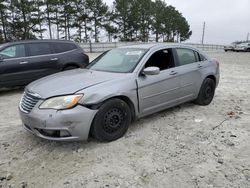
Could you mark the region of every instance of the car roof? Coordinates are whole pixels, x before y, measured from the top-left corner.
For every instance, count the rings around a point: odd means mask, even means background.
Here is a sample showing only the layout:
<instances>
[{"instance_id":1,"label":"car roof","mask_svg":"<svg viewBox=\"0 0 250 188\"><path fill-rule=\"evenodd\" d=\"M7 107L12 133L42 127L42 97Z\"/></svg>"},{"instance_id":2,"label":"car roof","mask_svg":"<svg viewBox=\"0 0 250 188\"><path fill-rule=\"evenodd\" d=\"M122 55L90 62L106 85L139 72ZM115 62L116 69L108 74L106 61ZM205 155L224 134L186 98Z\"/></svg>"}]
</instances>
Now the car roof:
<instances>
[{"instance_id":1,"label":"car roof","mask_svg":"<svg viewBox=\"0 0 250 188\"><path fill-rule=\"evenodd\" d=\"M16 44L32 43L36 43L47 42L55 42L70 43L74 43L74 41L64 40L48 39L43 39L41 40L23 40L12 42L10 42L2 44L0 45L4 46Z\"/></svg>"},{"instance_id":2,"label":"car roof","mask_svg":"<svg viewBox=\"0 0 250 188\"><path fill-rule=\"evenodd\" d=\"M178 43L150 43L146 44L140 44L125 46L117 47L120 48L136 48L147 49L162 48L172 48L183 47L197 50L197 49L192 47L192 46L187 45Z\"/></svg>"}]
</instances>

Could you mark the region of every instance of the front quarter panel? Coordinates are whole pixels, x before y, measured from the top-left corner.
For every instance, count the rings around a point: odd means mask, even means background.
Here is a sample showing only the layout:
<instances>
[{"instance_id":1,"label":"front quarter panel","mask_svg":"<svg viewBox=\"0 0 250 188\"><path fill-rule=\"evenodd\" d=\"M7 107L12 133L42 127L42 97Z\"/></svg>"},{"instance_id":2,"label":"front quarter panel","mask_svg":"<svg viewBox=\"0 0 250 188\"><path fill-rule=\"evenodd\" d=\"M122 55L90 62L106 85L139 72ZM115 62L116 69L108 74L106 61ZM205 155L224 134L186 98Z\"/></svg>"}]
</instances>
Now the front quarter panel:
<instances>
[{"instance_id":1,"label":"front quarter panel","mask_svg":"<svg viewBox=\"0 0 250 188\"><path fill-rule=\"evenodd\" d=\"M114 80L106 82L87 88L76 93L83 93L84 95L81 101L79 102L83 105L91 105L100 104L107 100L111 98L123 96L123 97L127 97L133 104L135 109L136 116L138 112L138 109L137 87L136 83L135 74L131 73L127 74L124 74L124 76L119 75L120 78L118 78Z\"/></svg>"}]
</instances>

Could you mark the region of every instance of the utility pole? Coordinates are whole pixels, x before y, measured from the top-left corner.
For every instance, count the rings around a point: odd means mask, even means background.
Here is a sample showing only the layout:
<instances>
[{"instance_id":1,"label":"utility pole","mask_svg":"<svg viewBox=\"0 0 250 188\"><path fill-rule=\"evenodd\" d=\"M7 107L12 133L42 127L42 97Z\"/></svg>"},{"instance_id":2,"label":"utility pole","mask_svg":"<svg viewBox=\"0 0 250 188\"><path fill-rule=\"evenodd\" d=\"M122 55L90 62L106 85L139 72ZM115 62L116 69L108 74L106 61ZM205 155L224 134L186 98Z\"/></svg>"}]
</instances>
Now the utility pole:
<instances>
[{"instance_id":1,"label":"utility pole","mask_svg":"<svg viewBox=\"0 0 250 188\"><path fill-rule=\"evenodd\" d=\"M206 23L204 21L203 26L202 39L201 43L204 44L204 39L205 31Z\"/></svg>"},{"instance_id":2,"label":"utility pole","mask_svg":"<svg viewBox=\"0 0 250 188\"><path fill-rule=\"evenodd\" d=\"M249 40L249 33L247 33L247 43Z\"/></svg>"}]
</instances>

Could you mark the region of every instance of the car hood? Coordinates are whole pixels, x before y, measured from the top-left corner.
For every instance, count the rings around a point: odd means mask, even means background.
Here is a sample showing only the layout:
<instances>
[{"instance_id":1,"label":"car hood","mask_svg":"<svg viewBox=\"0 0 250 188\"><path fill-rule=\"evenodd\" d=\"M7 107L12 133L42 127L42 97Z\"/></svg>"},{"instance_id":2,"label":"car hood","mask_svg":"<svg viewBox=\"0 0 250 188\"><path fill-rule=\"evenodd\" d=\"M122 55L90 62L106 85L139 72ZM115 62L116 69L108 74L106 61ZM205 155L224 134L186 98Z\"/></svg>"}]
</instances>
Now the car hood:
<instances>
[{"instance_id":1,"label":"car hood","mask_svg":"<svg viewBox=\"0 0 250 188\"><path fill-rule=\"evenodd\" d=\"M121 73L112 73L108 72L96 71L85 69L74 69L76 70L67 71L55 74L45 77L33 82L26 87L26 92L33 93L40 95L41 98L45 99L54 96L73 94L83 89L99 84L118 78L123 74Z\"/></svg>"}]
</instances>

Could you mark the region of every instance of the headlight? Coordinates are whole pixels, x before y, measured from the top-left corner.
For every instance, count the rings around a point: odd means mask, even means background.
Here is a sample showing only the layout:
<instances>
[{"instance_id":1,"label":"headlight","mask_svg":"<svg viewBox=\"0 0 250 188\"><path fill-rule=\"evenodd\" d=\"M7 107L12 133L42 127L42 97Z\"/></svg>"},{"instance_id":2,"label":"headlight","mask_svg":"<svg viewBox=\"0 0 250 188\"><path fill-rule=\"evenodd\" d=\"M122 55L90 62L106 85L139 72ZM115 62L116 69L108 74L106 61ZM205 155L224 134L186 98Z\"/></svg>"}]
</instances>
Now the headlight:
<instances>
[{"instance_id":1,"label":"headlight","mask_svg":"<svg viewBox=\"0 0 250 188\"><path fill-rule=\"evenodd\" d=\"M78 101L79 102L83 95L70 95L66 96L54 97L46 100L41 104L39 108L42 109L52 109L61 110L68 109L72 108L77 105Z\"/></svg>"}]
</instances>

